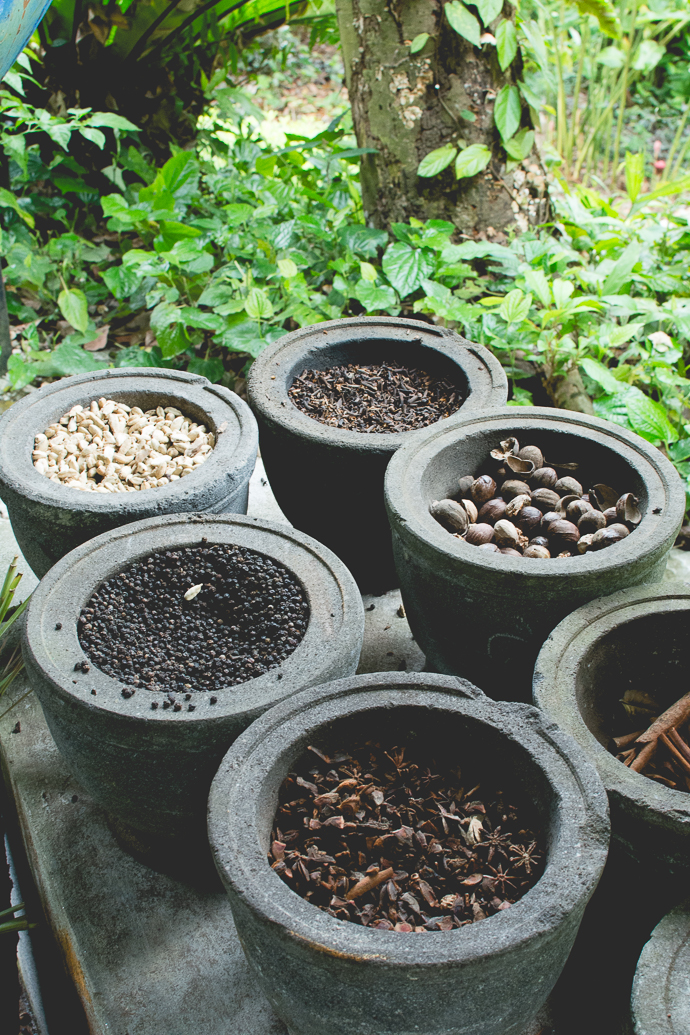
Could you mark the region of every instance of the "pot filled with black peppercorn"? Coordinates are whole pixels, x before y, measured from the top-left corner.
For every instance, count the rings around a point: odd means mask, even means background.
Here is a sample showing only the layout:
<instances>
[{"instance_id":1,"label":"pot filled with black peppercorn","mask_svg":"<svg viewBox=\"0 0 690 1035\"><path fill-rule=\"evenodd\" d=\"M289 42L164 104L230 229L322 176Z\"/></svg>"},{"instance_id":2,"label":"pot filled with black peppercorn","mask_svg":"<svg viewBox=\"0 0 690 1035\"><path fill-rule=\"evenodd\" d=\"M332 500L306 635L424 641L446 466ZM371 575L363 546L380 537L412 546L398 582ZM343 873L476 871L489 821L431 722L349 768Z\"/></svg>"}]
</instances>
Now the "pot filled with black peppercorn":
<instances>
[{"instance_id":1,"label":"pot filled with black peppercorn","mask_svg":"<svg viewBox=\"0 0 690 1035\"><path fill-rule=\"evenodd\" d=\"M209 836L245 954L272 1005L292 1035L407 1035L414 1030L432 1035L521 1035L530 1028L558 977L574 941L584 908L603 870L609 840L605 794L591 766L579 756L572 741L528 705L492 702L466 681L438 675L389 673L355 677L308 690L264 714L229 750L215 778L209 800Z\"/></svg>"},{"instance_id":2,"label":"pot filled with black peppercorn","mask_svg":"<svg viewBox=\"0 0 690 1035\"><path fill-rule=\"evenodd\" d=\"M27 613L24 656L30 680L40 700L52 735L77 779L108 812L136 829L169 838L203 826L204 804L213 774L232 740L268 707L306 687L356 671L363 634L363 608L355 582L340 560L310 537L286 527L239 515L207 516L202 514L148 519L105 534L75 549L50 570L34 593Z\"/></svg>"},{"instance_id":3,"label":"pot filled with black peppercorn","mask_svg":"<svg viewBox=\"0 0 690 1035\"><path fill-rule=\"evenodd\" d=\"M683 517L686 496L677 473L661 452L639 437L615 425L582 414L542 408L515 408L468 419L457 429L430 428L394 456L386 475L386 500L402 594L410 625L430 668L467 676L493 697L529 700L533 666L542 643L561 618L587 601L639 583L659 581Z\"/></svg>"},{"instance_id":4,"label":"pot filled with black peppercorn","mask_svg":"<svg viewBox=\"0 0 690 1035\"><path fill-rule=\"evenodd\" d=\"M381 592L397 584L383 499L383 477L388 460L401 445L429 425L455 426L466 414L483 412L506 403L508 382L499 363L485 348L467 341L456 333L412 319L360 317L317 324L288 334L266 348L254 362L248 380L248 398L259 424L262 456L273 492L287 517L298 528L323 542L343 559L364 591Z\"/></svg>"},{"instance_id":5,"label":"pot filled with black peppercorn","mask_svg":"<svg viewBox=\"0 0 690 1035\"><path fill-rule=\"evenodd\" d=\"M249 481L256 462L258 430L250 409L236 394L199 376L176 370L124 368L68 377L46 385L13 405L0 419L0 495L7 505L14 534L25 557L39 578L68 551L105 531L142 519L168 513L205 511L246 513Z\"/></svg>"}]
</instances>

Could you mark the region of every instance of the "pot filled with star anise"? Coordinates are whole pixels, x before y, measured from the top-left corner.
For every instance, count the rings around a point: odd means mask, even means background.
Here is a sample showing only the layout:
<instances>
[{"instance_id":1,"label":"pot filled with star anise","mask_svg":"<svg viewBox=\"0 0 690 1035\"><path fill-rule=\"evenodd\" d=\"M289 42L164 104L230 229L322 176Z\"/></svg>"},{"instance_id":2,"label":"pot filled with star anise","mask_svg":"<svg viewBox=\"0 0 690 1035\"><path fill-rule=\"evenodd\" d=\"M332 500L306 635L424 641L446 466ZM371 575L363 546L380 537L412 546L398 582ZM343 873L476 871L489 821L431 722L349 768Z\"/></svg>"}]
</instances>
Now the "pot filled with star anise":
<instances>
[{"instance_id":1,"label":"pot filled with star anise","mask_svg":"<svg viewBox=\"0 0 690 1035\"><path fill-rule=\"evenodd\" d=\"M523 1035L542 1008L563 967L606 860L609 830L605 793L595 772L570 740L531 706L492 701L465 680L439 675L388 673L351 677L305 691L265 713L234 744L221 764L209 798L209 836L245 954L276 1012L292 1035L395 1035L417 1031L433 1035Z\"/></svg>"}]
</instances>

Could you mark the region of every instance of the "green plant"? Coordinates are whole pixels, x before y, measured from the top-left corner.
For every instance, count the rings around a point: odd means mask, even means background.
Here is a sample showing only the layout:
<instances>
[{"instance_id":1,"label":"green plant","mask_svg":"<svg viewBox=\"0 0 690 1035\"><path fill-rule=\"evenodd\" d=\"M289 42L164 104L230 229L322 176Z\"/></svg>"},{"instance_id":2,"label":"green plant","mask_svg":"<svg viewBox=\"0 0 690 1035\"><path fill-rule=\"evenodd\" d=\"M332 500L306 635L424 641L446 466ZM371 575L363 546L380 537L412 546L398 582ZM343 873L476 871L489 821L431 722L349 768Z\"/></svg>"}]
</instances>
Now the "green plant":
<instances>
[{"instance_id":1,"label":"green plant","mask_svg":"<svg viewBox=\"0 0 690 1035\"><path fill-rule=\"evenodd\" d=\"M17 573L18 557L15 557L9 566L2 586L0 590L0 697L4 694L17 676L24 669L19 646L18 644L6 659L2 657L2 642L11 627L24 611L28 603L28 597L18 606L12 607L14 596L22 577L21 573Z\"/></svg>"}]
</instances>

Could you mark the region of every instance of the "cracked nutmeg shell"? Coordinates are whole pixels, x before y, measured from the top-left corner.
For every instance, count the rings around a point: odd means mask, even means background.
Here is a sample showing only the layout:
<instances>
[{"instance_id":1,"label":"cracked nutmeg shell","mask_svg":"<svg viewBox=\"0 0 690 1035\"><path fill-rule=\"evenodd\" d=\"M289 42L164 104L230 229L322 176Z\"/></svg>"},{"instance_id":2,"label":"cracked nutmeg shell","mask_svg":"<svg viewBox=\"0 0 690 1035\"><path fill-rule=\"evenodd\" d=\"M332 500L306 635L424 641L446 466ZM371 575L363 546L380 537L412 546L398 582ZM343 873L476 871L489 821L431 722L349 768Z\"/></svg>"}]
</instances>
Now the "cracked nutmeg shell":
<instances>
[{"instance_id":1,"label":"cracked nutmeg shell","mask_svg":"<svg viewBox=\"0 0 690 1035\"><path fill-rule=\"evenodd\" d=\"M542 452L537 446L528 445L521 448L517 454L520 459L531 462L533 465L533 472L542 469L544 464L544 458Z\"/></svg>"},{"instance_id":2,"label":"cracked nutmeg shell","mask_svg":"<svg viewBox=\"0 0 690 1035\"><path fill-rule=\"evenodd\" d=\"M475 479L470 489L470 497L479 508L496 494L496 483L491 476L484 474Z\"/></svg>"},{"instance_id":3,"label":"cracked nutmeg shell","mask_svg":"<svg viewBox=\"0 0 690 1035\"><path fill-rule=\"evenodd\" d=\"M505 519L500 519L494 526L494 539L500 549L509 547L515 548L518 543L519 537L518 531L514 524L510 521Z\"/></svg>"},{"instance_id":4,"label":"cracked nutmeg shell","mask_svg":"<svg viewBox=\"0 0 690 1035\"><path fill-rule=\"evenodd\" d=\"M468 516L469 523L475 523L478 518L478 511L476 506L471 499L461 499L460 504L465 510Z\"/></svg>"},{"instance_id":5,"label":"cracked nutmeg shell","mask_svg":"<svg viewBox=\"0 0 690 1035\"><path fill-rule=\"evenodd\" d=\"M494 529L492 525L485 523L476 523L469 526L465 538L466 542L474 546L478 546L492 542L494 535Z\"/></svg>"},{"instance_id":6,"label":"cracked nutmeg shell","mask_svg":"<svg viewBox=\"0 0 690 1035\"><path fill-rule=\"evenodd\" d=\"M630 524L637 525L641 520L642 516L638 506L640 500L631 493L626 493L618 499L616 506L616 512L618 520Z\"/></svg>"},{"instance_id":7,"label":"cracked nutmeg shell","mask_svg":"<svg viewBox=\"0 0 690 1035\"><path fill-rule=\"evenodd\" d=\"M455 532L464 532L470 522L465 508L455 501L449 499L445 499L440 501L432 501L429 507L430 514L444 527L448 530Z\"/></svg>"},{"instance_id":8,"label":"cracked nutmeg shell","mask_svg":"<svg viewBox=\"0 0 690 1035\"><path fill-rule=\"evenodd\" d=\"M523 507L530 504L531 500L531 495L523 494L514 497L506 506L506 517L513 520L518 516Z\"/></svg>"}]
</instances>

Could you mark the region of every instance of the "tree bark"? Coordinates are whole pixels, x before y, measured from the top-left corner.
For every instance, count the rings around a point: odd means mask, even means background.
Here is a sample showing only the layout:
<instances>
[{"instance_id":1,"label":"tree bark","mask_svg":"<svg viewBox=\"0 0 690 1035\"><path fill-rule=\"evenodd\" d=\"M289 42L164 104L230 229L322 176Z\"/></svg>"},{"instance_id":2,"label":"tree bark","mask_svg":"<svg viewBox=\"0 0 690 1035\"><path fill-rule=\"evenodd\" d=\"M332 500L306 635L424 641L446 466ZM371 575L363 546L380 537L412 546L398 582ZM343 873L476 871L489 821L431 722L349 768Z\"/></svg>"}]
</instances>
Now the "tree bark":
<instances>
[{"instance_id":1,"label":"tree bark","mask_svg":"<svg viewBox=\"0 0 690 1035\"><path fill-rule=\"evenodd\" d=\"M384 228L394 221L409 222L411 217L448 219L465 233L486 236L513 226L523 232L529 224L543 223L550 215L544 172L535 152L509 172L492 114L496 95L505 83L514 84L521 68L519 53L505 73L501 72L494 44L487 43L477 48L454 32L444 15L444 0L336 0L348 89L359 147L375 147L378 153L362 156L361 175L364 206L369 222ZM417 176L417 168L424 155L448 143L463 147L482 143L492 150L492 160L484 171L470 178L456 180L452 164L437 176L427 179ZM420 52L410 55L410 42L420 33L428 33L430 37ZM523 103L521 127L530 126L528 107ZM511 7L506 2L502 16L511 17ZM473 113L475 121L465 118L462 113Z\"/></svg>"}]
</instances>

